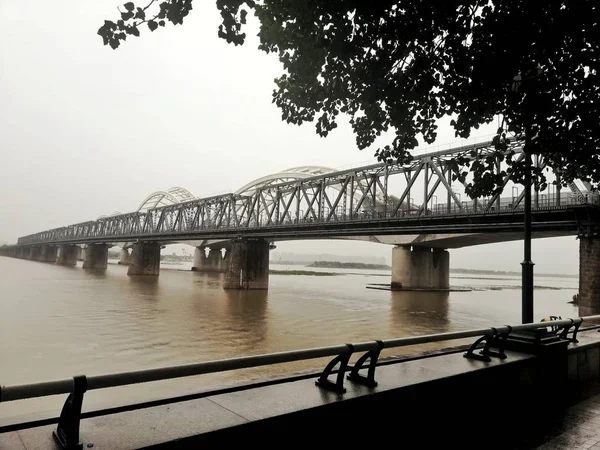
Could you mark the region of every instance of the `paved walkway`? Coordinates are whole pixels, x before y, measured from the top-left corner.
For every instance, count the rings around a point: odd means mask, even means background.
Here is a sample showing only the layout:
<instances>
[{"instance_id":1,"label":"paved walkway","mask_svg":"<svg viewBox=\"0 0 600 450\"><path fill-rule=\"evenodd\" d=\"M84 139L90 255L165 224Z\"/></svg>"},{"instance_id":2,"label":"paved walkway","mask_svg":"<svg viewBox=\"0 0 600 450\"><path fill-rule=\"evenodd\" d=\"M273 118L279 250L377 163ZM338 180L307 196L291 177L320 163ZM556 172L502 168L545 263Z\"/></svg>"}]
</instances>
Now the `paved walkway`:
<instances>
[{"instance_id":1,"label":"paved walkway","mask_svg":"<svg viewBox=\"0 0 600 450\"><path fill-rule=\"evenodd\" d=\"M543 445L521 445L514 447L522 449L555 450L600 450L600 383L590 383L591 385L582 393L583 399L556 415L547 428L540 430L539 436L531 437L531 444L542 439Z\"/></svg>"}]
</instances>

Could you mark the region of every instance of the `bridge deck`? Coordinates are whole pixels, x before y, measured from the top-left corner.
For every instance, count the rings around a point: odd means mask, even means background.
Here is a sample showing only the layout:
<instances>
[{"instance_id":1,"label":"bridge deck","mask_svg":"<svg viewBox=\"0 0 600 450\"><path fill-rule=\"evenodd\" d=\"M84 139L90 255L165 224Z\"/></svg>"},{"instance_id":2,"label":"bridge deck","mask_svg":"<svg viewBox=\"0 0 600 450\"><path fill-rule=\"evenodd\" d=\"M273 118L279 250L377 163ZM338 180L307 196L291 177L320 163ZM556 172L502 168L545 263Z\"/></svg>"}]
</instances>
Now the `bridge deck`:
<instances>
[{"instance_id":1,"label":"bridge deck","mask_svg":"<svg viewBox=\"0 0 600 450\"><path fill-rule=\"evenodd\" d=\"M468 214L436 214L420 216L381 217L369 219L325 222L309 221L299 223L253 226L241 229L235 228L204 228L189 230L170 230L123 233L119 231L113 232L91 232L70 236L51 236L20 242L21 245L76 243L109 243L136 240L151 240L168 243L189 240L210 239L262 238L275 240L306 239L325 239L354 236L436 234L471 233L494 233L523 231L523 209L499 212L483 212ZM600 222L600 209L594 205L575 205L549 208L541 208L532 211L532 228L534 232L570 232L575 235Z\"/></svg>"}]
</instances>

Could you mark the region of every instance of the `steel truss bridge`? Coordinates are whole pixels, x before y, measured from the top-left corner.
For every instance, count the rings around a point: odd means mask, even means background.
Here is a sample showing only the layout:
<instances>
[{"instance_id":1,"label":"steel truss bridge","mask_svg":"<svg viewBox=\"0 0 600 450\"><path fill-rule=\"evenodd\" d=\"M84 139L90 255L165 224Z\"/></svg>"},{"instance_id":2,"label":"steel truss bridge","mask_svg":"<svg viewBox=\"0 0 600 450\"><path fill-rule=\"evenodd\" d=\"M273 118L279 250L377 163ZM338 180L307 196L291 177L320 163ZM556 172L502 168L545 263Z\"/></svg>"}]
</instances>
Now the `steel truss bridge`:
<instances>
[{"instance_id":1,"label":"steel truss bridge","mask_svg":"<svg viewBox=\"0 0 600 450\"><path fill-rule=\"evenodd\" d=\"M472 158L485 158L493 153L491 141L415 157L409 164L377 164L339 171L315 166L299 167L263 177L248 184L236 192L204 198L198 198L182 187L154 193L146 198L135 212L114 214L89 221L37 233L20 238L17 245L151 241L170 242L251 238L264 238L272 240L342 238L379 235L395 235L516 232L523 229L523 192L508 191L509 176L505 177L503 185L505 192L492 197L465 201L452 185L455 173L451 161L459 155L466 155ZM534 192L532 196L533 232L572 234L581 233L598 223L598 196L591 192L589 185L572 183L569 190L557 190L551 194ZM522 142L514 140L509 151L514 151L518 160L523 159ZM539 158L534 163L545 169L543 158ZM501 170L499 159L496 170Z\"/></svg>"}]
</instances>

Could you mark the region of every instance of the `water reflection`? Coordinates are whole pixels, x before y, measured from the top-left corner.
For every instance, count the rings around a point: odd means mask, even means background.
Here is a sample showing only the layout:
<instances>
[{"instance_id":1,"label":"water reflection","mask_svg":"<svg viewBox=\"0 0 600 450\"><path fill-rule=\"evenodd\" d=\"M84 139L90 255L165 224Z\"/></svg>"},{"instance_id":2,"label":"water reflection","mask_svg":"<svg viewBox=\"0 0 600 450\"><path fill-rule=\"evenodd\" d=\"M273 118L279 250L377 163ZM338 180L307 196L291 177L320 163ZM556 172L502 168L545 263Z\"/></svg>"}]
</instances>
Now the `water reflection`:
<instances>
[{"instance_id":1,"label":"water reflection","mask_svg":"<svg viewBox=\"0 0 600 450\"><path fill-rule=\"evenodd\" d=\"M224 320L228 328L235 336L235 340L248 349L251 353L256 353L265 347L265 341L267 340L268 306L268 291L258 290L247 291L231 290L224 290L224 300L226 306L225 310L227 316Z\"/></svg>"},{"instance_id":2,"label":"water reflection","mask_svg":"<svg viewBox=\"0 0 600 450\"><path fill-rule=\"evenodd\" d=\"M82 270L85 274L87 278L96 279L102 279L106 278L107 274L106 270L104 269L86 268ZM69 266L64 266L73 269L78 269L77 267Z\"/></svg>"},{"instance_id":3,"label":"water reflection","mask_svg":"<svg viewBox=\"0 0 600 450\"><path fill-rule=\"evenodd\" d=\"M145 299L149 299L158 300L159 284L159 277L151 276L132 276L125 279L128 285L129 293L133 296L140 296Z\"/></svg>"},{"instance_id":4,"label":"water reflection","mask_svg":"<svg viewBox=\"0 0 600 450\"><path fill-rule=\"evenodd\" d=\"M395 335L413 335L426 334L431 333L433 329L437 332L449 331L449 304L450 292L445 292L391 291L391 306L390 325Z\"/></svg>"},{"instance_id":5,"label":"water reflection","mask_svg":"<svg viewBox=\"0 0 600 450\"><path fill-rule=\"evenodd\" d=\"M206 290L220 289L223 283L224 275L223 273L192 272L193 279L193 283L202 287L203 290L208 291Z\"/></svg>"}]
</instances>

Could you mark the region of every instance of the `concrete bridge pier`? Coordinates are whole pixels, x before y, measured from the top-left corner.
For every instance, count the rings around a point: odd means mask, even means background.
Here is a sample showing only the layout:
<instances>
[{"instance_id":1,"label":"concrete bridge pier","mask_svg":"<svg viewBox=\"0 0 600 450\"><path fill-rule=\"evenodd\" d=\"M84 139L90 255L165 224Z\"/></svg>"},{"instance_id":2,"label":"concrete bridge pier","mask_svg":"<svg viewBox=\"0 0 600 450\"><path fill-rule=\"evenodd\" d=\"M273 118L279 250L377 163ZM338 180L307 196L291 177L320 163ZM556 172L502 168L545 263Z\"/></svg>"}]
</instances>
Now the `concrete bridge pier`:
<instances>
[{"instance_id":1,"label":"concrete bridge pier","mask_svg":"<svg viewBox=\"0 0 600 450\"><path fill-rule=\"evenodd\" d=\"M584 316L600 314L600 236L579 235L579 298L578 303L580 316Z\"/></svg>"},{"instance_id":2,"label":"concrete bridge pier","mask_svg":"<svg viewBox=\"0 0 600 450\"><path fill-rule=\"evenodd\" d=\"M57 259L57 255L58 249L56 246L43 246L41 252L41 256L40 260L44 262L55 263Z\"/></svg>"},{"instance_id":3,"label":"concrete bridge pier","mask_svg":"<svg viewBox=\"0 0 600 450\"><path fill-rule=\"evenodd\" d=\"M120 258L118 264L121 265L130 265L131 263L131 254L129 251L129 249L123 248L120 253Z\"/></svg>"},{"instance_id":4,"label":"concrete bridge pier","mask_svg":"<svg viewBox=\"0 0 600 450\"><path fill-rule=\"evenodd\" d=\"M391 284L392 288L412 289L421 290L444 290L449 289L449 253L447 250L424 247L413 246L412 248L408 246L397 246L392 251L392 277Z\"/></svg>"},{"instance_id":5,"label":"concrete bridge pier","mask_svg":"<svg viewBox=\"0 0 600 450\"><path fill-rule=\"evenodd\" d=\"M228 249L224 257L222 256L221 247L209 247L209 253L206 257L206 247L196 247L194 254L194 261L192 271L205 272L227 272L230 250Z\"/></svg>"},{"instance_id":6,"label":"concrete bridge pier","mask_svg":"<svg viewBox=\"0 0 600 450\"><path fill-rule=\"evenodd\" d=\"M257 289L268 290L269 270L269 241L262 239L246 240L238 240L232 241L230 253L228 269L226 273L223 288L226 289L240 289L244 290Z\"/></svg>"},{"instance_id":7,"label":"concrete bridge pier","mask_svg":"<svg viewBox=\"0 0 600 450\"><path fill-rule=\"evenodd\" d=\"M75 266L77 262L77 256L78 252L77 249L81 250L81 247L71 244L62 244L59 248L57 262L58 265L71 266Z\"/></svg>"},{"instance_id":8,"label":"concrete bridge pier","mask_svg":"<svg viewBox=\"0 0 600 450\"><path fill-rule=\"evenodd\" d=\"M41 248L39 259L39 261L46 262L48 246L43 245Z\"/></svg>"},{"instance_id":9,"label":"concrete bridge pier","mask_svg":"<svg viewBox=\"0 0 600 450\"><path fill-rule=\"evenodd\" d=\"M83 269L106 269L108 261L108 245L104 244L90 244L86 246L83 263Z\"/></svg>"},{"instance_id":10,"label":"concrete bridge pier","mask_svg":"<svg viewBox=\"0 0 600 450\"><path fill-rule=\"evenodd\" d=\"M140 242L134 244L132 252L130 256L130 263L127 274L132 275L159 276L160 267L160 251L161 247L159 243L155 242Z\"/></svg>"},{"instance_id":11,"label":"concrete bridge pier","mask_svg":"<svg viewBox=\"0 0 600 450\"><path fill-rule=\"evenodd\" d=\"M26 259L27 258L29 254L29 250L25 247L19 247L17 251L17 258L24 259Z\"/></svg>"},{"instance_id":12,"label":"concrete bridge pier","mask_svg":"<svg viewBox=\"0 0 600 450\"><path fill-rule=\"evenodd\" d=\"M29 250L29 254L28 259L36 261L40 261L41 259L41 247L37 246L31 246Z\"/></svg>"}]
</instances>

